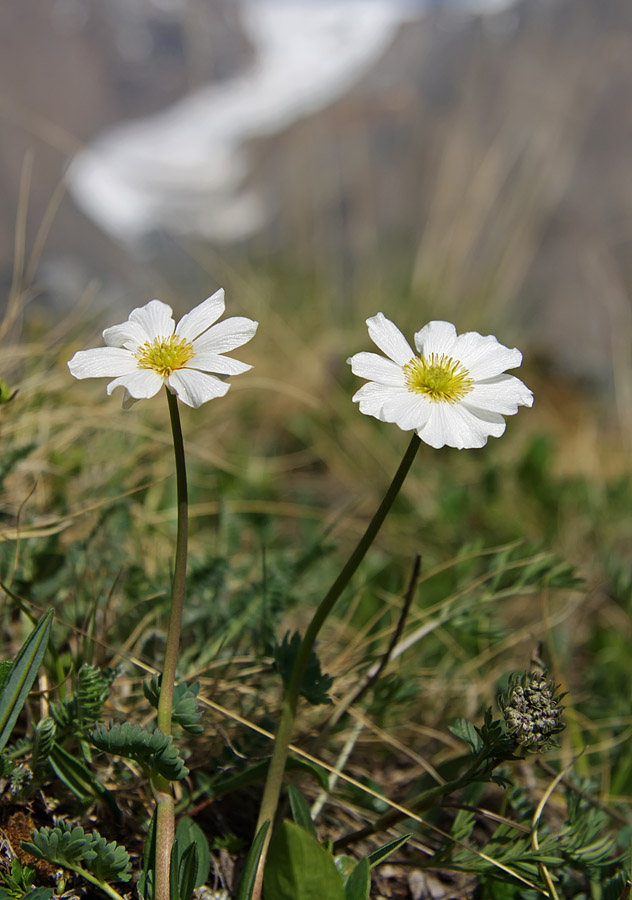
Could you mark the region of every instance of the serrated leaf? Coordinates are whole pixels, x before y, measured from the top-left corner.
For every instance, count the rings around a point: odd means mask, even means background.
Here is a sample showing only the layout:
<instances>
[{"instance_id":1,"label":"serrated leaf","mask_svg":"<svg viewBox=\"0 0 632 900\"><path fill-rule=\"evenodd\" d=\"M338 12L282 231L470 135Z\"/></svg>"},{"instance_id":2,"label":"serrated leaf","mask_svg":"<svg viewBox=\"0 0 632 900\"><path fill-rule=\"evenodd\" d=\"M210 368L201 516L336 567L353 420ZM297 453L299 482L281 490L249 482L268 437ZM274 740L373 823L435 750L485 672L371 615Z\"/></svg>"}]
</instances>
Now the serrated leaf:
<instances>
[{"instance_id":1,"label":"serrated leaf","mask_svg":"<svg viewBox=\"0 0 632 900\"><path fill-rule=\"evenodd\" d=\"M316 830L313 822L311 816L310 808L302 794L293 784L288 787L288 796L293 818L295 823L302 827L314 837L316 837Z\"/></svg>"},{"instance_id":2,"label":"serrated leaf","mask_svg":"<svg viewBox=\"0 0 632 900\"><path fill-rule=\"evenodd\" d=\"M345 889L345 900L369 900L371 883L370 872L370 867L368 858L363 858L355 867L350 874L346 882Z\"/></svg>"},{"instance_id":3,"label":"serrated leaf","mask_svg":"<svg viewBox=\"0 0 632 900\"><path fill-rule=\"evenodd\" d=\"M22 709L36 677L48 644L53 618L53 610L45 614L32 631L17 655L0 692L0 751L6 746L18 716Z\"/></svg>"},{"instance_id":4,"label":"serrated leaf","mask_svg":"<svg viewBox=\"0 0 632 900\"><path fill-rule=\"evenodd\" d=\"M266 836L270 826L270 822L266 821L257 833L247 855L239 886L238 892L236 900L252 900L253 891L255 886L256 873L264 846Z\"/></svg>"},{"instance_id":5,"label":"serrated leaf","mask_svg":"<svg viewBox=\"0 0 632 900\"><path fill-rule=\"evenodd\" d=\"M330 854L303 828L286 820L276 831L271 841L264 876L264 900L345 900L345 893L341 877Z\"/></svg>"},{"instance_id":6,"label":"serrated leaf","mask_svg":"<svg viewBox=\"0 0 632 900\"><path fill-rule=\"evenodd\" d=\"M453 725L449 727L449 731L461 740L469 744L472 749L473 753L477 753L483 748L484 744L482 739L475 726L470 722L462 718L458 718Z\"/></svg>"}]
</instances>

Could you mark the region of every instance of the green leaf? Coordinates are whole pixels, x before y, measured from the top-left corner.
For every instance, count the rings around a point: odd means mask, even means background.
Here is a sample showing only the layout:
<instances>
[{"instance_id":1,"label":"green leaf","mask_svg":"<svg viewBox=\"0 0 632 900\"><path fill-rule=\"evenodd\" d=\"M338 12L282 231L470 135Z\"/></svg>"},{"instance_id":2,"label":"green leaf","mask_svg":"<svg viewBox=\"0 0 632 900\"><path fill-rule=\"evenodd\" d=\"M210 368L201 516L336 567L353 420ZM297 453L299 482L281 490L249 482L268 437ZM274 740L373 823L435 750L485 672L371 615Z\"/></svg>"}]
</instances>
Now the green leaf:
<instances>
[{"instance_id":1,"label":"green leaf","mask_svg":"<svg viewBox=\"0 0 632 900\"><path fill-rule=\"evenodd\" d=\"M333 683L333 678L321 672L320 661L312 649L308 659L301 687L301 694L311 705L319 705L331 703L328 692ZM288 632L284 637L281 644L277 644L273 650L275 668L281 676L284 684L287 689L291 674L301 643L301 636L297 631L290 637Z\"/></svg>"},{"instance_id":2,"label":"green leaf","mask_svg":"<svg viewBox=\"0 0 632 900\"><path fill-rule=\"evenodd\" d=\"M483 748L484 743L474 725L470 722L462 718L458 718L455 722L453 726L449 726L450 732L463 741L469 744L473 753L477 753Z\"/></svg>"},{"instance_id":3,"label":"green leaf","mask_svg":"<svg viewBox=\"0 0 632 900\"><path fill-rule=\"evenodd\" d=\"M156 812L155 809L149 824L143 852L143 860L138 882L138 891L140 896L146 900L153 900L153 883L155 867L156 849Z\"/></svg>"},{"instance_id":4,"label":"green leaf","mask_svg":"<svg viewBox=\"0 0 632 900\"><path fill-rule=\"evenodd\" d=\"M69 868L73 868L75 864L86 858L86 854L90 852L93 842L93 836L85 833L81 826L72 826L61 820L54 828L45 826L33 831L32 842L22 842L22 847L38 859L42 859Z\"/></svg>"},{"instance_id":5,"label":"green leaf","mask_svg":"<svg viewBox=\"0 0 632 900\"><path fill-rule=\"evenodd\" d=\"M345 887L345 900L369 900L371 883L370 874L370 867L368 858L363 858L355 867L348 878Z\"/></svg>"},{"instance_id":6,"label":"green leaf","mask_svg":"<svg viewBox=\"0 0 632 900\"><path fill-rule=\"evenodd\" d=\"M183 683L174 686L173 698L172 721L190 733L200 733L205 729L198 723L202 713L198 710L198 702L197 697L200 686L200 682L195 682L189 686ZM154 708L158 708L161 680L161 676L153 675L151 681L143 681L143 690L146 698Z\"/></svg>"},{"instance_id":7,"label":"green leaf","mask_svg":"<svg viewBox=\"0 0 632 900\"><path fill-rule=\"evenodd\" d=\"M13 667L13 662L9 660L5 661L0 661L0 691L1 691L8 678L9 675Z\"/></svg>"},{"instance_id":8,"label":"green leaf","mask_svg":"<svg viewBox=\"0 0 632 900\"><path fill-rule=\"evenodd\" d=\"M131 864L129 855L126 849L114 841L109 842L97 832L93 830L92 835L93 841L91 852L95 856L84 863L87 869L95 875L101 882L118 881L129 881L131 877Z\"/></svg>"},{"instance_id":9,"label":"green leaf","mask_svg":"<svg viewBox=\"0 0 632 900\"><path fill-rule=\"evenodd\" d=\"M128 881L131 877L129 856L125 848L113 842L108 842L94 829L89 835L81 826L73 826L61 819L53 828L47 826L34 830L31 842L22 842L22 847L35 857L74 871L80 870L89 872L102 883L111 880Z\"/></svg>"},{"instance_id":10,"label":"green leaf","mask_svg":"<svg viewBox=\"0 0 632 900\"><path fill-rule=\"evenodd\" d=\"M59 745L55 743L48 757L48 761L57 777L82 801L87 802L97 799L108 799L108 802L113 801L112 795L107 790L93 775L90 771L82 762Z\"/></svg>"},{"instance_id":11,"label":"green leaf","mask_svg":"<svg viewBox=\"0 0 632 900\"><path fill-rule=\"evenodd\" d=\"M175 841L181 855L190 845L195 845L197 852L197 865L194 875L194 882L193 887L199 887L206 883L210 868L210 851L207 839L203 831L191 817L185 816L179 821L175 835Z\"/></svg>"},{"instance_id":12,"label":"green leaf","mask_svg":"<svg viewBox=\"0 0 632 900\"><path fill-rule=\"evenodd\" d=\"M400 837L394 839L379 848L368 856L369 865L372 868L380 864L390 855L406 843L413 835L412 833L408 833Z\"/></svg>"},{"instance_id":13,"label":"green leaf","mask_svg":"<svg viewBox=\"0 0 632 900\"><path fill-rule=\"evenodd\" d=\"M17 655L0 693L0 751L6 746L18 716L22 709L35 679L43 658L49 639L53 617L53 610L45 614L31 633Z\"/></svg>"},{"instance_id":14,"label":"green leaf","mask_svg":"<svg viewBox=\"0 0 632 900\"><path fill-rule=\"evenodd\" d=\"M174 843L171 855L170 878L170 900L191 900L196 885L195 881L198 864L198 853L195 843L190 844L182 851L178 850L177 843Z\"/></svg>"},{"instance_id":15,"label":"green leaf","mask_svg":"<svg viewBox=\"0 0 632 900\"><path fill-rule=\"evenodd\" d=\"M311 817L310 809L305 799L300 791L293 785L288 786L288 796L293 818L296 824L302 827L316 838L317 836L315 827Z\"/></svg>"},{"instance_id":16,"label":"green leaf","mask_svg":"<svg viewBox=\"0 0 632 900\"><path fill-rule=\"evenodd\" d=\"M54 895L52 888L36 887L31 889L18 895L14 892L10 892L5 888L0 887L0 900L15 900L19 895L19 900L52 900Z\"/></svg>"},{"instance_id":17,"label":"green leaf","mask_svg":"<svg viewBox=\"0 0 632 900\"><path fill-rule=\"evenodd\" d=\"M266 835L271 825L267 820L257 833L248 853L246 858L237 896L236 900L252 900L253 893L257 869L263 850Z\"/></svg>"},{"instance_id":18,"label":"green leaf","mask_svg":"<svg viewBox=\"0 0 632 900\"><path fill-rule=\"evenodd\" d=\"M56 725L54 719L50 716L46 716L37 723L34 734L32 752L31 768L36 770L40 762L48 758L54 747L56 732Z\"/></svg>"},{"instance_id":19,"label":"green leaf","mask_svg":"<svg viewBox=\"0 0 632 900\"><path fill-rule=\"evenodd\" d=\"M270 846L264 877L264 900L345 900L345 892L342 881L331 856L306 830L295 824L285 820L273 836Z\"/></svg>"},{"instance_id":20,"label":"green leaf","mask_svg":"<svg viewBox=\"0 0 632 900\"><path fill-rule=\"evenodd\" d=\"M110 727L100 726L89 733L90 739L98 749L135 760L147 768L169 780L175 781L185 777L189 771L171 737L165 735L157 728L151 733L137 724L129 723L111 725Z\"/></svg>"}]
</instances>

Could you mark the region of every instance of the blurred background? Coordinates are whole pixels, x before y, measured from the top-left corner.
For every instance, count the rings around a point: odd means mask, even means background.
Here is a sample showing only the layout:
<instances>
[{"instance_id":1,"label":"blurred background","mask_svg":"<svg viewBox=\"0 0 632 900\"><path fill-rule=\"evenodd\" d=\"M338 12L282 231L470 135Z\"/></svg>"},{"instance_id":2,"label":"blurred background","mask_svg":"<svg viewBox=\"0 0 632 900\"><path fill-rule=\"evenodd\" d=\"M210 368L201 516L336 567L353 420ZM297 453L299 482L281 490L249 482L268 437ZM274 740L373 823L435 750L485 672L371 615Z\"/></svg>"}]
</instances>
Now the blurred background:
<instances>
[{"instance_id":1,"label":"blurred background","mask_svg":"<svg viewBox=\"0 0 632 900\"><path fill-rule=\"evenodd\" d=\"M182 308L227 280L227 267L280 269L300 279L291 289L297 310L314 278L335 314L348 316L363 296L395 317L398 299L480 331L504 318L514 341L530 339L555 370L616 392L620 416L629 417L632 247L630 152L632 145L632 7L625 0L240 0L21 0L0 7L0 265L5 287L15 280L16 227L29 248L39 239L35 263L27 274L47 303L69 308L91 283L101 304L125 309L160 290L182 298ZM418 328L423 318L418 311L402 324Z\"/></svg>"}]
</instances>

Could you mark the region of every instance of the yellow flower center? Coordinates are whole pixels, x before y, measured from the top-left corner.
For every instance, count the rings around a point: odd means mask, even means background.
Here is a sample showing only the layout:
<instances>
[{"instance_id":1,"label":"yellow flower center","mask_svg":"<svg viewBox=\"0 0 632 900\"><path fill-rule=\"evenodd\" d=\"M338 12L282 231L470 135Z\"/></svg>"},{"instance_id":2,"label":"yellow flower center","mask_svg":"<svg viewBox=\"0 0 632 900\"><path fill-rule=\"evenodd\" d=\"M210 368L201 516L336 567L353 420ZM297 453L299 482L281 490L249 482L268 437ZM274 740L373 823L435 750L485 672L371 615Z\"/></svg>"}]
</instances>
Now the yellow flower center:
<instances>
[{"instance_id":1,"label":"yellow flower center","mask_svg":"<svg viewBox=\"0 0 632 900\"><path fill-rule=\"evenodd\" d=\"M458 361L444 355L433 353L429 356L413 357L403 368L407 385L410 391L426 395L430 400L453 403L462 400L464 396L472 390L474 382L466 368Z\"/></svg>"},{"instance_id":2,"label":"yellow flower center","mask_svg":"<svg viewBox=\"0 0 632 900\"><path fill-rule=\"evenodd\" d=\"M176 335L172 335L166 338L157 338L140 346L135 354L140 368L153 369L163 378L167 377L175 370L183 368L190 359L195 355L192 343L186 339Z\"/></svg>"}]
</instances>

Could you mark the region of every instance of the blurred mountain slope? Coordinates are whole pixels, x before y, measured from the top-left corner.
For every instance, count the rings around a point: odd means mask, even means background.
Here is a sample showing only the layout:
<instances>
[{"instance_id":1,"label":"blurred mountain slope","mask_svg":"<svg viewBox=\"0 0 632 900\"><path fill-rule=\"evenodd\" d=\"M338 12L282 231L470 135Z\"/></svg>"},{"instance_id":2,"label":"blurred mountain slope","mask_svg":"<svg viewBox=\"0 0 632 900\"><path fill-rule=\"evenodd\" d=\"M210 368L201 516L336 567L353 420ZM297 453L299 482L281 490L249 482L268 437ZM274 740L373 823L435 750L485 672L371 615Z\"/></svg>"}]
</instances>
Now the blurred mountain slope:
<instances>
[{"instance_id":1,"label":"blurred mountain slope","mask_svg":"<svg viewBox=\"0 0 632 900\"><path fill-rule=\"evenodd\" d=\"M268 213L268 226L230 253L247 261L279 254L294 265L311 267L330 279L341 302L351 302L371 283L410 285L426 313L458 320L460 327L493 328L499 316L512 322L515 334L529 332L555 365L582 377L623 384L631 377L632 183L629 174L632 143L632 4L627 0L524 0L497 14L476 15L437 5L418 21L406 23L369 73L340 100L276 133L249 142L249 170L240 189L263 197ZM90 0L25 1L0 5L0 183L4 200L0 214L0 261L9 279L21 171L33 150L27 243L31 242L75 150L109 125L161 110L200 85L229 76L246 66L252 52L233 0L190 0L185 4ZM46 244L47 259L78 260L85 269L129 283L140 271L122 248L104 236L64 197ZM183 264L169 255L170 235L155 234L145 250L156 272ZM409 325L418 327L418 311L411 309Z\"/></svg>"},{"instance_id":2,"label":"blurred mountain slope","mask_svg":"<svg viewBox=\"0 0 632 900\"><path fill-rule=\"evenodd\" d=\"M0 267L10 276L21 176L26 163L31 172L28 182L28 240L31 244L70 162L77 150L108 126L160 110L207 81L226 78L246 63L252 50L240 25L238 8L232 0L188 0L183 4L157 4L149 0L21 0L0 4L0 190L3 200L0 210ZM105 276L109 270L133 272L125 251L111 242L63 196L47 241L46 256L79 259Z\"/></svg>"},{"instance_id":3,"label":"blurred mountain slope","mask_svg":"<svg viewBox=\"0 0 632 900\"><path fill-rule=\"evenodd\" d=\"M340 268L342 255L345 272L373 274L392 259L409 269L414 288L426 298L434 312L476 326L482 306L490 316L507 315L533 334L555 362L578 375L609 379L612 353L622 334L632 335L629 288L632 277L632 103L632 4L625 0L526 0L495 16L466 17L440 11L403 27L391 49L363 82L334 106L257 145L256 182L276 203L275 225L256 245L265 252L275 247Z\"/></svg>"}]
</instances>

